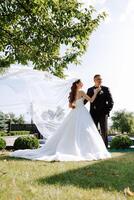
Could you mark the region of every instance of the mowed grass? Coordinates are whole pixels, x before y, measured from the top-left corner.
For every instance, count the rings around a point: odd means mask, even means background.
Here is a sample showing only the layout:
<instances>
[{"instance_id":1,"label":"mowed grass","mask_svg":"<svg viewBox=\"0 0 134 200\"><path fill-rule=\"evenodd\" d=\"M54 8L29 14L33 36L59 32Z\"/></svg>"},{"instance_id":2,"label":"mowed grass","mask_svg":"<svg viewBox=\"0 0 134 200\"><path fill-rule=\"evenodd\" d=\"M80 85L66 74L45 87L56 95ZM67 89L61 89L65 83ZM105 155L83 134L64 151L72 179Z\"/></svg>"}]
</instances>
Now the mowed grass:
<instances>
[{"instance_id":1,"label":"mowed grass","mask_svg":"<svg viewBox=\"0 0 134 200\"><path fill-rule=\"evenodd\" d=\"M125 197L123 193L124 188L129 187L134 191L134 153L112 153L113 158L108 160L101 161L87 162L53 162L49 163L42 161L31 161L23 159L18 159L10 158L7 152L0 152L0 200L119 200L134 199L134 197Z\"/></svg>"}]
</instances>

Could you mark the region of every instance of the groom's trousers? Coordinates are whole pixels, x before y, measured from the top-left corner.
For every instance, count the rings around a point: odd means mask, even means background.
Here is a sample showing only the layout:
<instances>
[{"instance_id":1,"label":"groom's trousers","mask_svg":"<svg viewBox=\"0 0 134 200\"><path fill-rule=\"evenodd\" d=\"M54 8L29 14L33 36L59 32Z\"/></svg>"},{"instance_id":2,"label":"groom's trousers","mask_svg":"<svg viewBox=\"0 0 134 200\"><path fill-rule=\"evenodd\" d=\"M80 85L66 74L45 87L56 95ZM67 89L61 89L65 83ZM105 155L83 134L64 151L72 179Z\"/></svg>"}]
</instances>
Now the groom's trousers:
<instances>
[{"instance_id":1,"label":"groom's trousers","mask_svg":"<svg viewBox=\"0 0 134 200\"><path fill-rule=\"evenodd\" d=\"M91 114L92 118L93 118L94 122L96 125L96 126L100 133L107 148L108 146L108 115L104 115L104 114L100 116L94 115Z\"/></svg>"}]
</instances>

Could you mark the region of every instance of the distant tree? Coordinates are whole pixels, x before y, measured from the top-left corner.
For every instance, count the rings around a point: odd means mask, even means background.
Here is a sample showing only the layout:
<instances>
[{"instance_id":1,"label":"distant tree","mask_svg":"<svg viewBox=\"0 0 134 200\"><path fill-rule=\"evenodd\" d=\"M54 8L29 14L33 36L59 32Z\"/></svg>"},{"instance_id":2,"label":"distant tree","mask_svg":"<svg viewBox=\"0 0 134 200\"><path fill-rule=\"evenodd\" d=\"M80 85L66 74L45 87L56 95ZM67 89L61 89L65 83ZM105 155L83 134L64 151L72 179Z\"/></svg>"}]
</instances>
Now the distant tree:
<instances>
[{"instance_id":1,"label":"distant tree","mask_svg":"<svg viewBox=\"0 0 134 200\"><path fill-rule=\"evenodd\" d=\"M134 113L125 111L126 110L121 110L123 111L117 111L113 114L112 119L113 123L112 128L122 133L126 132L131 134L134 133Z\"/></svg>"},{"instance_id":2,"label":"distant tree","mask_svg":"<svg viewBox=\"0 0 134 200\"><path fill-rule=\"evenodd\" d=\"M0 131L6 131L8 127L7 120L4 113L2 112L0 112Z\"/></svg>"},{"instance_id":3,"label":"distant tree","mask_svg":"<svg viewBox=\"0 0 134 200\"><path fill-rule=\"evenodd\" d=\"M45 70L50 72L55 75L62 77L64 76L64 70L68 65L69 63L73 63L78 64L79 58L83 55L86 50L90 37L93 31L99 26L101 21L105 18L106 14L104 12L97 15L95 9L92 7L86 8L82 8L82 4L77 1L79 0L10 0L0 0L0 52L3 52L3 56L0 56L0 67L6 67L15 62L27 65L28 61L32 61L35 69ZM61 50L64 46L64 51L61 52Z\"/></svg>"},{"instance_id":4,"label":"distant tree","mask_svg":"<svg viewBox=\"0 0 134 200\"><path fill-rule=\"evenodd\" d=\"M24 116L22 115L20 115L17 120L18 124L24 124L25 123Z\"/></svg>"},{"instance_id":5,"label":"distant tree","mask_svg":"<svg viewBox=\"0 0 134 200\"><path fill-rule=\"evenodd\" d=\"M10 115L10 120L12 124L24 124L25 122L23 115L21 115L18 117L16 117L14 113L9 113L6 115L8 119Z\"/></svg>"},{"instance_id":6,"label":"distant tree","mask_svg":"<svg viewBox=\"0 0 134 200\"><path fill-rule=\"evenodd\" d=\"M23 115L21 115L18 117L16 117L14 113L10 113L6 114L2 112L0 112L0 131L9 131L10 129L10 124L24 124L25 122Z\"/></svg>"}]
</instances>

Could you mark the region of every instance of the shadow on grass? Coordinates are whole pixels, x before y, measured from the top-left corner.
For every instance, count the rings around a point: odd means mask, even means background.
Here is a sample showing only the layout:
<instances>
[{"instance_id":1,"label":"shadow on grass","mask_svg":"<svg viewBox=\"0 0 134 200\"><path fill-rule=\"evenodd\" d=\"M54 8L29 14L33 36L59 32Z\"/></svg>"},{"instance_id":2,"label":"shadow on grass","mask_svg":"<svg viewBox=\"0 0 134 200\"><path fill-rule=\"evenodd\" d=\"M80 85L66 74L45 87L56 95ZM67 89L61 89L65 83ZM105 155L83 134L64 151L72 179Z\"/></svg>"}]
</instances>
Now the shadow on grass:
<instances>
[{"instance_id":1,"label":"shadow on grass","mask_svg":"<svg viewBox=\"0 0 134 200\"><path fill-rule=\"evenodd\" d=\"M64 186L69 185L73 185L73 186L85 189L98 188L102 188L109 191L115 190L120 191L129 186L133 189L134 189L134 155L133 153L127 154L127 153L122 156L110 159L111 160L106 160L98 162L95 162L85 167L80 168L73 170L71 170L55 175L45 178L38 179L37 182L40 184L46 184Z\"/></svg>"}]
</instances>

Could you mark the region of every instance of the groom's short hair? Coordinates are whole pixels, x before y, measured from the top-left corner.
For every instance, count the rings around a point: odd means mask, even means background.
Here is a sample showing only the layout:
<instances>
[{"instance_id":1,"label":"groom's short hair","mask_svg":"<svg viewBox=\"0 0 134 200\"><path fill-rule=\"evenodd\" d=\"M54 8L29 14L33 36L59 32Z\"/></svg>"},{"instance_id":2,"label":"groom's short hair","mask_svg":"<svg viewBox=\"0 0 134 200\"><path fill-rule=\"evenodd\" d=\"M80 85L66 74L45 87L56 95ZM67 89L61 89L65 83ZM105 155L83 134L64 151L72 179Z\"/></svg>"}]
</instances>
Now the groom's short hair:
<instances>
[{"instance_id":1,"label":"groom's short hair","mask_svg":"<svg viewBox=\"0 0 134 200\"><path fill-rule=\"evenodd\" d=\"M94 77L95 80L96 78L102 76L100 74L96 74Z\"/></svg>"}]
</instances>

